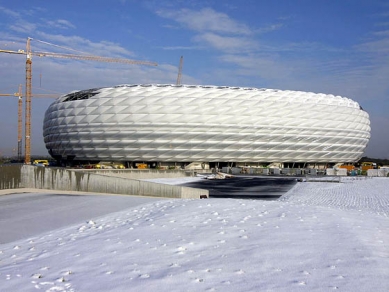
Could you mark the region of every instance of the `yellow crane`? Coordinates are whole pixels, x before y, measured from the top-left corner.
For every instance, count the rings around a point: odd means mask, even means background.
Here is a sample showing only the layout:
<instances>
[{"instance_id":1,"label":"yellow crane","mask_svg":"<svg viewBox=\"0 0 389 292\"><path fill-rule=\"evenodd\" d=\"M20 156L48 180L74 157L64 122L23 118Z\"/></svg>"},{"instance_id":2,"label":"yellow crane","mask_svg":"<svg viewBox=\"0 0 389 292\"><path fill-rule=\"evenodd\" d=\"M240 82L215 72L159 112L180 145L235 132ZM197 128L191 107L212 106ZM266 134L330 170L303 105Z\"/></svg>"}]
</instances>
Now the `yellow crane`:
<instances>
[{"instance_id":1,"label":"yellow crane","mask_svg":"<svg viewBox=\"0 0 389 292\"><path fill-rule=\"evenodd\" d=\"M15 51L9 50L0 50L0 53L17 54L26 56L26 77L25 100L25 164L31 164L31 98L32 94L31 90L32 86L32 56L45 57L64 58L69 59L84 60L104 62L125 63L125 64L142 65L157 66L157 63L153 62L117 58L113 58L89 55L63 54L59 53L45 52L33 52L31 49L31 42L32 38L27 38L26 51L22 50Z\"/></svg>"},{"instance_id":2,"label":"yellow crane","mask_svg":"<svg viewBox=\"0 0 389 292\"><path fill-rule=\"evenodd\" d=\"M182 74L183 60L183 56L181 56L180 59L179 66L178 75L176 83L176 85L180 85L181 83Z\"/></svg>"},{"instance_id":3,"label":"yellow crane","mask_svg":"<svg viewBox=\"0 0 389 292\"><path fill-rule=\"evenodd\" d=\"M22 102L23 98L22 93L22 86L20 83L19 88L17 93L9 94L4 94L0 93L0 96L7 96L18 97L18 129L17 156L17 160L20 161L22 160L22 133L23 129L22 122L22 112L23 106ZM32 94L32 97L54 98L56 98L60 96L61 95L45 94Z\"/></svg>"},{"instance_id":4,"label":"yellow crane","mask_svg":"<svg viewBox=\"0 0 389 292\"><path fill-rule=\"evenodd\" d=\"M18 152L18 161L20 161L22 157L22 152L21 154L22 148L22 89L21 85L19 85L19 89L17 93L11 94L0 94L0 96L13 96L18 97L18 141L17 146Z\"/></svg>"}]
</instances>

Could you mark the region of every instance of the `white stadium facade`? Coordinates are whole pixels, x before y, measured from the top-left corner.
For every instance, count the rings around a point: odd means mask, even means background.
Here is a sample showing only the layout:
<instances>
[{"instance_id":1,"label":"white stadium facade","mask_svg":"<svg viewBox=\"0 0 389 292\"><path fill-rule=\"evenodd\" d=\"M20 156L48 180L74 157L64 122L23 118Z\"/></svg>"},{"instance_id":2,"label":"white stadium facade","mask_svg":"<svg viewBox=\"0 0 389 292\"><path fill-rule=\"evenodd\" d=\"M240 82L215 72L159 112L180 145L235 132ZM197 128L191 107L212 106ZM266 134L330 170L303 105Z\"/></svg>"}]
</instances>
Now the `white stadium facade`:
<instances>
[{"instance_id":1,"label":"white stadium facade","mask_svg":"<svg viewBox=\"0 0 389 292\"><path fill-rule=\"evenodd\" d=\"M44 117L43 131L45 144L51 156L66 163L77 163L97 161L117 161L129 163L139 162L157 164L187 164L193 162L212 163L242 163L248 165L255 163L320 163L357 162L361 157L370 139L370 123L369 116L357 102L345 97L307 92L286 90L217 86L142 84L144 85L125 85L76 91L60 97L49 106Z\"/></svg>"}]
</instances>

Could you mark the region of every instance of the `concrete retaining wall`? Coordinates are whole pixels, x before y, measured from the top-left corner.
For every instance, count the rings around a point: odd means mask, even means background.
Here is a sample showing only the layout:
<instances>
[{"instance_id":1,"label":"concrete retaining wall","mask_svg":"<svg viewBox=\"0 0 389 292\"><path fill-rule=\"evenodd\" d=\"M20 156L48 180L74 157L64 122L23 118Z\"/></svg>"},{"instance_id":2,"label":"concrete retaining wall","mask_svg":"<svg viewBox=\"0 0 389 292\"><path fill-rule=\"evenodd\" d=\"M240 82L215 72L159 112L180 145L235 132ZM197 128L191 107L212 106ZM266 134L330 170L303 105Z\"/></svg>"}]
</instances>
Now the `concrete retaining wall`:
<instances>
[{"instance_id":1,"label":"concrete retaining wall","mask_svg":"<svg viewBox=\"0 0 389 292\"><path fill-rule=\"evenodd\" d=\"M21 177L21 173L20 168L21 170L21 165L0 165L0 189L10 189L21 188L22 186Z\"/></svg>"},{"instance_id":2,"label":"concrete retaining wall","mask_svg":"<svg viewBox=\"0 0 389 292\"><path fill-rule=\"evenodd\" d=\"M102 169L100 170L92 169L90 170L82 170L82 172L87 172L106 175L111 176L127 178L136 179L145 179L166 178L174 178L183 177L194 176L194 171L189 170L168 170L146 169Z\"/></svg>"},{"instance_id":3,"label":"concrete retaining wall","mask_svg":"<svg viewBox=\"0 0 389 292\"><path fill-rule=\"evenodd\" d=\"M0 189L27 188L45 189L69 191L104 193L122 194L171 198L193 198L208 197L209 193L208 190L204 190L178 186L168 185L110 176L88 172L77 171L60 168L52 168L38 167L27 165L12 166L4 166L0 168L0 179L1 177Z\"/></svg>"}]
</instances>

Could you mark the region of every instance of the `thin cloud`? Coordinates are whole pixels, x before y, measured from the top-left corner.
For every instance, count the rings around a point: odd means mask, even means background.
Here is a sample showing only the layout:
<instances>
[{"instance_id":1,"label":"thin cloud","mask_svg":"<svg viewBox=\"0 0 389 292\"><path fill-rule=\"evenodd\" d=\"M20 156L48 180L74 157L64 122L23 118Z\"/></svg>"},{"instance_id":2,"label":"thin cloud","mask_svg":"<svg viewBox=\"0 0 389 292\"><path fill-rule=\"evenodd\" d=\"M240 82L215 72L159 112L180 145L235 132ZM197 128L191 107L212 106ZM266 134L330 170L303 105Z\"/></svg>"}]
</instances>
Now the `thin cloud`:
<instances>
[{"instance_id":1,"label":"thin cloud","mask_svg":"<svg viewBox=\"0 0 389 292\"><path fill-rule=\"evenodd\" d=\"M341 52L345 52L345 50L337 47L326 45L322 43L314 42L291 42L287 43L284 43L280 45L268 44L263 43L260 47L261 52L300 52L309 53L328 52L337 53Z\"/></svg>"},{"instance_id":2,"label":"thin cloud","mask_svg":"<svg viewBox=\"0 0 389 292\"><path fill-rule=\"evenodd\" d=\"M372 39L355 46L355 49L362 52L372 53L376 54L377 53L385 53L389 52L389 30L385 30L383 31L377 31L372 33Z\"/></svg>"},{"instance_id":3,"label":"thin cloud","mask_svg":"<svg viewBox=\"0 0 389 292\"><path fill-rule=\"evenodd\" d=\"M276 24L268 25L268 26L261 28L255 30L255 32L261 34L270 32L275 31L281 29L284 25L282 23L278 23Z\"/></svg>"},{"instance_id":4,"label":"thin cloud","mask_svg":"<svg viewBox=\"0 0 389 292\"><path fill-rule=\"evenodd\" d=\"M174 29L177 30L182 29L178 26L167 24L163 25L162 26L162 27L170 29Z\"/></svg>"},{"instance_id":5,"label":"thin cloud","mask_svg":"<svg viewBox=\"0 0 389 292\"><path fill-rule=\"evenodd\" d=\"M197 11L186 9L182 9L178 11L168 10L162 10L157 12L158 15L162 17L174 20L183 25L187 26L190 30L201 32L208 31L220 33L248 35L252 34L251 29L247 26L233 20L226 14L218 12L210 8L204 8L203 10Z\"/></svg>"},{"instance_id":6,"label":"thin cloud","mask_svg":"<svg viewBox=\"0 0 389 292\"><path fill-rule=\"evenodd\" d=\"M44 9L37 7L33 9L27 10L21 10L17 12L13 10L7 9L1 6L0 7L0 11L10 17L15 18L12 22L13 24L9 25L8 28L11 32L17 33L21 33L26 34L30 36L36 34L40 28L47 29L47 28L68 29L73 29L77 27L70 22L70 21L63 19L52 20L38 19L32 22L27 20L28 18L33 16L43 11Z\"/></svg>"},{"instance_id":7,"label":"thin cloud","mask_svg":"<svg viewBox=\"0 0 389 292\"><path fill-rule=\"evenodd\" d=\"M109 56L113 57L128 56L134 56L134 53L120 46L119 44L107 41L93 42L87 39L77 36L72 36L56 35L39 32L37 37L48 42L52 42L58 45L62 44L63 46L68 47L81 53L97 55L104 56L109 52ZM39 50L47 50L48 46L43 46L39 44L35 44ZM54 51L58 51L58 49L54 47L49 47ZM61 51L64 52L63 48Z\"/></svg>"},{"instance_id":8,"label":"thin cloud","mask_svg":"<svg viewBox=\"0 0 389 292\"><path fill-rule=\"evenodd\" d=\"M29 34L33 33L37 29L37 25L34 23L22 20L18 20L20 21L15 22L15 24L9 26L9 30L20 33Z\"/></svg>"},{"instance_id":9,"label":"thin cloud","mask_svg":"<svg viewBox=\"0 0 389 292\"><path fill-rule=\"evenodd\" d=\"M260 78L277 80L286 78L288 76L292 76L292 73L296 71L295 67L276 58L277 57L266 55L260 56L260 55L226 54L219 57L220 60L234 65L238 68L238 72L242 75L249 76L259 76Z\"/></svg>"},{"instance_id":10,"label":"thin cloud","mask_svg":"<svg viewBox=\"0 0 389 292\"><path fill-rule=\"evenodd\" d=\"M377 26L389 26L389 21L387 22L381 22L374 24Z\"/></svg>"},{"instance_id":11,"label":"thin cloud","mask_svg":"<svg viewBox=\"0 0 389 292\"><path fill-rule=\"evenodd\" d=\"M383 31L379 31L372 33L377 36L389 37L389 30L385 30Z\"/></svg>"},{"instance_id":12,"label":"thin cloud","mask_svg":"<svg viewBox=\"0 0 389 292\"><path fill-rule=\"evenodd\" d=\"M245 52L250 51L257 48L256 42L251 40L251 39L239 37L231 37L223 36L212 33L203 33L205 34L198 35L193 38L194 42L204 43L210 46L215 49L222 51L229 52Z\"/></svg>"},{"instance_id":13,"label":"thin cloud","mask_svg":"<svg viewBox=\"0 0 389 292\"><path fill-rule=\"evenodd\" d=\"M15 18L19 18L20 17L20 13L10 9L5 8L2 6L0 6L0 11L7 15Z\"/></svg>"},{"instance_id":14,"label":"thin cloud","mask_svg":"<svg viewBox=\"0 0 389 292\"><path fill-rule=\"evenodd\" d=\"M63 29L68 29L70 28L73 29L77 27L70 22L66 20L62 19L57 19L59 20L50 21L46 21L46 22L49 27Z\"/></svg>"},{"instance_id":15,"label":"thin cloud","mask_svg":"<svg viewBox=\"0 0 389 292\"><path fill-rule=\"evenodd\" d=\"M167 50L197 50L202 48L203 47L195 46L170 46L166 47L161 47L162 49Z\"/></svg>"}]
</instances>

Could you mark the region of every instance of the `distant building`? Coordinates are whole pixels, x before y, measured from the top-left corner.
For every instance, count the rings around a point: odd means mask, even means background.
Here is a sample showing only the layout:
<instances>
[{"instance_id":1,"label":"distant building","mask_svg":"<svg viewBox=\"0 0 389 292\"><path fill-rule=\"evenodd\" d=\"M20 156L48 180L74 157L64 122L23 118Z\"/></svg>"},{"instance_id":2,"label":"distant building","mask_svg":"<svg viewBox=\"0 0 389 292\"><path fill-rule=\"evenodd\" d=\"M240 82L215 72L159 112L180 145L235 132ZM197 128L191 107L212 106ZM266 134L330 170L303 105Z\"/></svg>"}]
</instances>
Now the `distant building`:
<instances>
[{"instance_id":1,"label":"distant building","mask_svg":"<svg viewBox=\"0 0 389 292\"><path fill-rule=\"evenodd\" d=\"M194 162L217 163L272 163L276 162L303 163L323 163L354 162L360 159L369 141L370 135L370 125L369 116L356 102L346 97L297 91L219 86L163 85L151 85L124 85L71 92L54 101L46 111L43 128L46 147L51 155L58 160L67 161L108 161L164 163L189 163Z\"/></svg>"}]
</instances>

